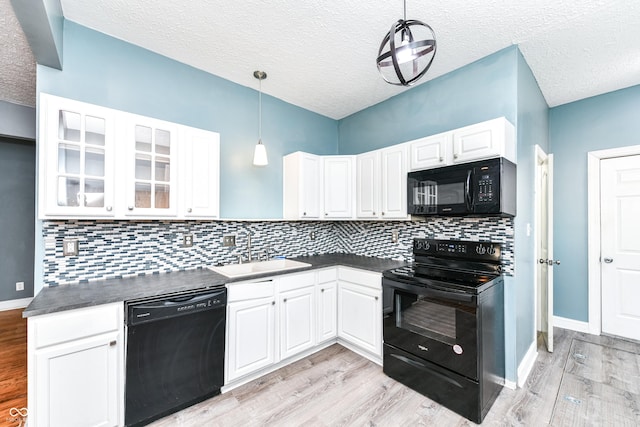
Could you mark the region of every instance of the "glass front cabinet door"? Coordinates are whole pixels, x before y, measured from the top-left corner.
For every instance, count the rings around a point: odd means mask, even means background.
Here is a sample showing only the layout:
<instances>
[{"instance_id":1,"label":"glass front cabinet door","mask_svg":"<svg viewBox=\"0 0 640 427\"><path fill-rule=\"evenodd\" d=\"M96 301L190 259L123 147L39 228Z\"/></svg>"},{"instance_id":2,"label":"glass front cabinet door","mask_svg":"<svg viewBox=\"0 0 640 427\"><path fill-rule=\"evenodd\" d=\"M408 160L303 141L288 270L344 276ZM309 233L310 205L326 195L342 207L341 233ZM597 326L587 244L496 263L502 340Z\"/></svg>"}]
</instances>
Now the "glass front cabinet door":
<instances>
[{"instance_id":1,"label":"glass front cabinet door","mask_svg":"<svg viewBox=\"0 0 640 427\"><path fill-rule=\"evenodd\" d=\"M114 181L113 177L114 155L114 118L112 110L88 104L47 95L42 96L41 103L40 143L41 156L40 161L44 166L45 173L40 175L40 188L44 190L40 205L40 216L63 216L67 217L82 216L113 216L114 208Z\"/></svg>"},{"instance_id":2,"label":"glass front cabinet door","mask_svg":"<svg viewBox=\"0 0 640 427\"><path fill-rule=\"evenodd\" d=\"M177 152L177 126L171 123L144 117L131 115L127 123L126 145L128 149L128 167L126 183L126 216L175 216L177 212L176 164Z\"/></svg>"}]
</instances>

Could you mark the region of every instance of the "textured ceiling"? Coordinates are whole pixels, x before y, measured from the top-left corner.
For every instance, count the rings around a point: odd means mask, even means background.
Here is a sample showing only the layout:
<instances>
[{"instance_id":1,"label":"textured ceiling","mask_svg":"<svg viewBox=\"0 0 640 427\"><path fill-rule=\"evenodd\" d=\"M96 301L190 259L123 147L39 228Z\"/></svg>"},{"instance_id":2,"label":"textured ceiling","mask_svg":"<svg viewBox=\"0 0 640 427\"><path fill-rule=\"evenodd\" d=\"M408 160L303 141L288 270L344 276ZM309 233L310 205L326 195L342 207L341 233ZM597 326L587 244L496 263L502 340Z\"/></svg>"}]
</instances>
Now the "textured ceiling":
<instances>
[{"instance_id":1,"label":"textured ceiling","mask_svg":"<svg viewBox=\"0 0 640 427\"><path fill-rule=\"evenodd\" d=\"M36 69L35 60L25 36L15 15L9 0L0 0L0 100L27 106L35 107L36 101Z\"/></svg>"},{"instance_id":2,"label":"textured ceiling","mask_svg":"<svg viewBox=\"0 0 640 427\"><path fill-rule=\"evenodd\" d=\"M189 0L61 0L65 18L172 58L245 86L258 89L253 70L265 70L269 75L262 85L263 92L332 118L338 119L384 100L407 89L386 84L378 74L375 61L380 41L394 21L402 17L402 1L340 0L311 1L291 0ZM624 0L407 0L407 17L429 23L437 33L438 51L433 65L423 82L453 70L513 44L519 45L536 78L549 105L554 106L633 85L640 84L640 2ZM5 7L9 0L0 0L0 7Z\"/></svg>"}]
</instances>

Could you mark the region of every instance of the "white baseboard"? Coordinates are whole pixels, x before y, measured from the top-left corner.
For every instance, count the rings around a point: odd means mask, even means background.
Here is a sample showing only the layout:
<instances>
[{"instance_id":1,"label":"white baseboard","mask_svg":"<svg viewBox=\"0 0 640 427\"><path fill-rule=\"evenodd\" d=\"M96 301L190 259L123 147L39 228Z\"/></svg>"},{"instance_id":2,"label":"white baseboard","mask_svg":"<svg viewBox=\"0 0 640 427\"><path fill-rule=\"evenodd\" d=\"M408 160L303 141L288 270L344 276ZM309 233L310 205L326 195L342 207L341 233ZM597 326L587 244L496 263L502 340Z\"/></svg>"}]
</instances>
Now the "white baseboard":
<instances>
[{"instance_id":1,"label":"white baseboard","mask_svg":"<svg viewBox=\"0 0 640 427\"><path fill-rule=\"evenodd\" d=\"M538 355L537 348L537 343L535 339L530 346L517 369L517 387L523 387L529 375L535 364Z\"/></svg>"},{"instance_id":2,"label":"white baseboard","mask_svg":"<svg viewBox=\"0 0 640 427\"><path fill-rule=\"evenodd\" d=\"M588 322L579 321L567 318L556 316L554 316L553 321L555 327L586 333L592 333Z\"/></svg>"},{"instance_id":3,"label":"white baseboard","mask_svg":"<svg viewBox=\"0 0 640 427\"><path fill-rule=\"evenodd\" d=\"M28 298L19 299L4 301L0 301L0 311L4 311L23 308L27 307L32 300L33 296Z\"/></svg>"},{"instance_id":4,"label":"white baseboard","mask_svg":"<svg viewBox=\"0 0 640 427\"><path fill-rule=\"evenodd\" d=\"M504 387L512 390L516 390L517 389L517 385L516 382L508 380L505 380Z\"/></svg>"}]
</instances>

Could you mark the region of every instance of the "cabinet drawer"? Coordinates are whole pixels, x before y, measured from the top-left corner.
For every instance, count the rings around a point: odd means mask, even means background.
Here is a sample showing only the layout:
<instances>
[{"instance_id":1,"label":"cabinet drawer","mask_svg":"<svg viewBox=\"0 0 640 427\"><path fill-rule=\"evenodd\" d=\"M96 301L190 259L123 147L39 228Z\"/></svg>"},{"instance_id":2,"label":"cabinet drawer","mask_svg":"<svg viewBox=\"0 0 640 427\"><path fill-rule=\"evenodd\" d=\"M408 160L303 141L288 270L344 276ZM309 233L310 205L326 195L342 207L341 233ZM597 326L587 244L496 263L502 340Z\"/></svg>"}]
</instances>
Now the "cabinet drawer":
<instances>
[{"instance_id":1,"label":"cabinet drawer","mask_svg":"<svg viewBox=\"0 0 640 427\"><path fill-rule=\"evenodd\" d=\"M280 292L292 290L310 286L313 286L315 283L315 273L312 271L303 273L295 274L284 276L278 278Z\"/></svg>"},{"instance_id":2,"label":"cabinet drawer","mask_svg":"<svg viewBox=\"0 0 640 427\"><path fill-rule=\"evenodd\" d=\"M337 268L331 268L329 269L320 270L316 273L318 273L318 283L323 283L335 281L337 277Z\"/></svg>"},{"instance_id":3,"label":"cabinet drawer","mask_svg":"<svg viewBox=\"0 0 640 427\"><path fill-rule=\"evenodd\" d=\"M381 289L381 274L373 272L350 268L340 267L338 271L338 276L340 281L345 281L369 287L376 289Z\"/></svg>"},{"instance_id":4,"label":"cabinet drawer","mask_svg":"<svg viewBox=\"0 0 640 427\"><path fill-rule=\"evenodd\" d=\"M275 294L275 283L273 279L265 279L265 280L249 282L227 284L228 291L227 296L228 302L241 301L256 299L273 297Z\"/></svg>"},{"instance_id":5,"label":"cabinet drawer","mask_svg":"<svg viewBox=\"0 0 640 427\"><path fill-rule=\"evenodd\" d=\"M119 331L123 324L123 307L120 303L80 309L34 317L34 338L35 348L40 348L56 344L75 340L113 331Z\"/></svg>"}]
</instances>

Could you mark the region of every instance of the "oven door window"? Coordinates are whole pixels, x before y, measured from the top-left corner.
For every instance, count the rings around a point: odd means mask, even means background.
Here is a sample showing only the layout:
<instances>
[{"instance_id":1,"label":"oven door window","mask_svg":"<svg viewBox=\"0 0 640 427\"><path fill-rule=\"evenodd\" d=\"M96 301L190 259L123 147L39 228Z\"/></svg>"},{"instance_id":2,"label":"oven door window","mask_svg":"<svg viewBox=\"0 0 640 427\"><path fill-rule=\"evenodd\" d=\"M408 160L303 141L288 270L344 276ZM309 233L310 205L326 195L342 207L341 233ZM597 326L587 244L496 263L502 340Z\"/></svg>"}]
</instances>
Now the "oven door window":
<instances>
[{"instance_id":1,"label":"oven door window","mask_svg":"<svg viewBox=\"0 0 640 427\"><path fill-rule=\"evenodd\" d=\"M428 338L434 339L446 344L452 345L456 345L456 308L429 301L425 296L397 293L395 310L396 314L396 327L422 336Z\"/></svg>"}]
</instances>

